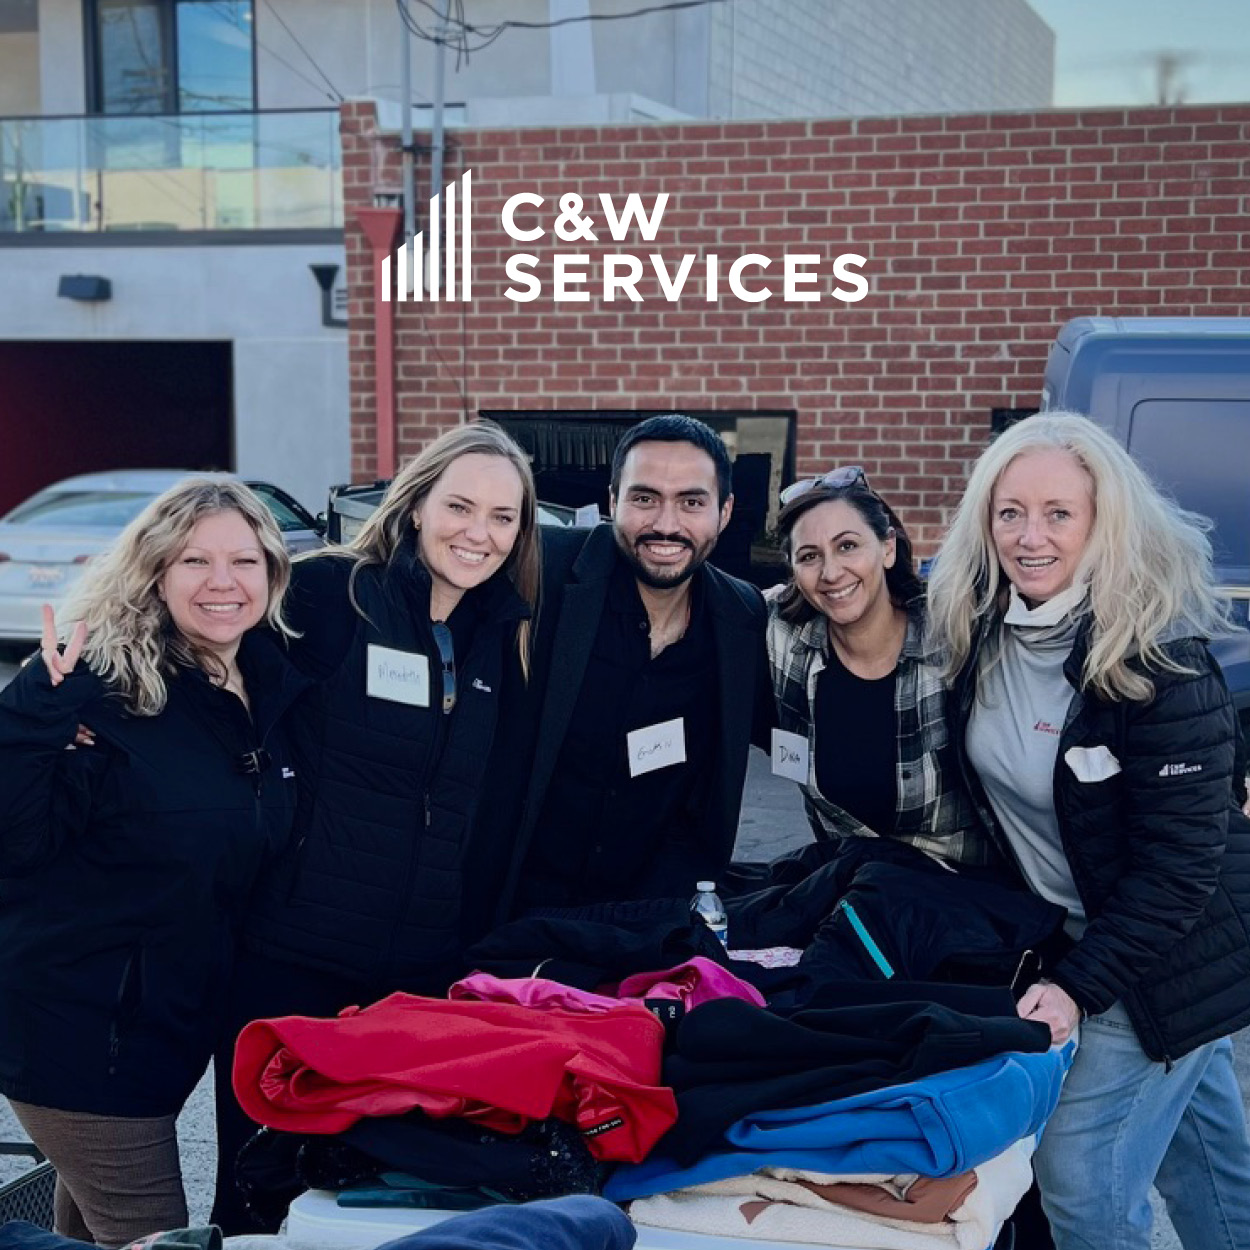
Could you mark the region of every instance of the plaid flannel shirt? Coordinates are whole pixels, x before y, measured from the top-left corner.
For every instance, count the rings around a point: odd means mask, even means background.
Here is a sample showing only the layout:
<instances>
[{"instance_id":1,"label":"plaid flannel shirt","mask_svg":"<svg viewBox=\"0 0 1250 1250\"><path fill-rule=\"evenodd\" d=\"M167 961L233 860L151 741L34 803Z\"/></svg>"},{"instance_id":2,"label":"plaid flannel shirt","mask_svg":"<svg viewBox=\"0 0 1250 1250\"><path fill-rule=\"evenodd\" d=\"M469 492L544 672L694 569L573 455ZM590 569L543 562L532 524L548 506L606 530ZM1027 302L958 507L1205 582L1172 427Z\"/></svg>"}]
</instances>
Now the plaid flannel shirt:
<instances>
[{"instance_id":1,"label":"plaid flannel shirt","mask_svg":"<svg viewBox=\"0 0 1250 1250\"><path fill-rule=\"evenodd\" d=\"M950 864L985 865L997 862L997 855L988 840L958 774L958 766L949 742L946 712L947 693L936 664L925 657L923 646L924 621L922 604L913 605L898 666L895 688L897 731L896 779L898 803L894 829L874 831L820 793L816 779L816 728L812 716L818 676L827 663L829 641L826 619L819 615L799 626L781 619L775 600L770 599L767 643L781 729L807 737L808 746L808 782L801 786L808 817L818 841L853 836L891 836Z\"/></svg>"}]
</instances>

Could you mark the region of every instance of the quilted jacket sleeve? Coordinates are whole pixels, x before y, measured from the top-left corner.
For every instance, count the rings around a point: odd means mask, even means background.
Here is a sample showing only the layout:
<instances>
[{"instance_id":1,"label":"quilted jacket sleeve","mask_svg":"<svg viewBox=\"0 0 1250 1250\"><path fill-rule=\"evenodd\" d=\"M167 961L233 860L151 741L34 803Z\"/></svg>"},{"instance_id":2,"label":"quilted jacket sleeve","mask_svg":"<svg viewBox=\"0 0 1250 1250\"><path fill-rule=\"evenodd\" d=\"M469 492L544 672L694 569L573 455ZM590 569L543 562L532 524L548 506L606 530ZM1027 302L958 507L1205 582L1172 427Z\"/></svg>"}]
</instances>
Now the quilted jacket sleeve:
<instances>
[{"instance_id":1,"label":"quilted jacket sleeve","mask_svg":"<svg viewBox=\"0 0 1250 1250\"><path fill-rule=\"evenodd\" d=\"M103 693L102 681L81 663L60 687L53 688L43 663L36 657L19 672L10 685L0 694L0 876L18 876L40 869L68 838L85 827L106 748L102 746L71 750L77 726L87 707Z\"/></svg>"},{"instance_id":2,"label":"quilted jacket sleeve","mask_svg":"<svg viewBox=\"0 0 1250 1250\"><path fill-rule=\"evenodd\" d=\"M1104 1011L1134 985L1196 925L1218 884L1232 804L1232 778L1237 730L1230 697L1218 668L1203 643L1190 639L1169 647L1170 654L1194 673L1152 673L1157 693L1148 703L1128 703L1118 708L1119 739L1114 750L1124 772L1106 808L1084 805L1073 785L1060 795L1060 820L1077 844L1068 846L1089 874L1092 841L1106 847L1116 840L1119 873L1079 942L1054 970L1052 978L1091 1014ZM1089 886L1078 877L1084 895Z\"/></svg>"}]
</instances>

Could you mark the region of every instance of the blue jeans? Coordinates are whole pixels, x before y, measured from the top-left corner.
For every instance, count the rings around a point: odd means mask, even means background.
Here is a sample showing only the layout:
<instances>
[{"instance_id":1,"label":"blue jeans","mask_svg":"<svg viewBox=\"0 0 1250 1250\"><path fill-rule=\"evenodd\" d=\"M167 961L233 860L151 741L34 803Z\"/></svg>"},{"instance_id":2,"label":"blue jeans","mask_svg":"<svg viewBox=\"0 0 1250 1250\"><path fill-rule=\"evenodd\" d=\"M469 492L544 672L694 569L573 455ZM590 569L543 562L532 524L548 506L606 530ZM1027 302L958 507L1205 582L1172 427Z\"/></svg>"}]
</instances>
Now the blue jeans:
<instances>
[{"instance_id":1,"label":"blue jeans","mask_svg":"<svg viewBox=\"0 0 1250 1250\"><path fill-rule=\"evenodd\" d=\"M1230 1038L1209 1043L1167 1068L1145 1056L1122 1005L1082 1024L1080 1045L1057 1108L1044 1133L1034 1161L1044 1209L1051 1224L1057 1250L1149 1250L1152 1216L1148 1195L1153 1183L1164 1199L1185 1250L1250 1250L1250 1151L1241 1096L1233 1070Z\"/></svg>"}]
</instances>

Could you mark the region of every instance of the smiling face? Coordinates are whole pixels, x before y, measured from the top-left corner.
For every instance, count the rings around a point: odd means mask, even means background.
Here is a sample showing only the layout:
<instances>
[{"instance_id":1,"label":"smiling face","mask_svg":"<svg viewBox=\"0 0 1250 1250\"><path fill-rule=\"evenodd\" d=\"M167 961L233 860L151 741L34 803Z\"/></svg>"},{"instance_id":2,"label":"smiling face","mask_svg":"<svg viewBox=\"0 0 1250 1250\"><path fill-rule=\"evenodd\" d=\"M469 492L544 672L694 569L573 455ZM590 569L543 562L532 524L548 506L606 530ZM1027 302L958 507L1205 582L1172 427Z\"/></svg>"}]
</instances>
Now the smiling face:
<instances>
[{"instance_id":1,"label":"smiling face","mask_svg":"<svg viewBox=\"0 0 1250 1250\"><path fill-rule=\"evenodd\" d=\"M264 552L254 529L242 514L232 510L206 514L194 526L183 548L166 567L158 583L158 591L177 630L197 649L210 652L230 666L243 634L263 619L269 601L269 574Z\"/></svg>"},{"instance_id":2,"label":"smiling face","mask_svg":"<svg viewBox=\"0 0 1250 1250\"><path fill-rule=\"evenodd\" d=\"M518 539L524 487L518 470L503 456L473 452L465 454L450 463L412 514L417 528L419 555L431 578L431 612L434 620L446 619L466 591L482 584L503 566Z\"/></svg>"},{"instance_id":3,"label":"smiling face","mask_svg":"<svg viewBox=\"0 0 1250 1250\"><path fill-rule=\"evenodd\" d=\"M888 613L892 607L886 582L886 572L896 560L896 543L892 532L885 540L879 539L856 507L845 499L832 499L810 508L796 519L790 537L791 565L797 586L804 599L835 626L850 626Z\"/></svg>"},{"instance_id":4,"label":"smiling face","mask_svg":"<svg viewBox=\"0 0 1250 1250\"><path fill-rule=\"evenodd\" d=\"M1025 451L1010 462L996 483L991 500L991 534L1000 564L1020 595L1035 607L1071 587L1090 538L1095 516L1093 485L1088 473L1071 453L1058 447Z\"/></svg>"},{"instance_id":5,"label":"smiling face","mask_svg":"<svg viewBox=\"0 0 1250 1250\"><path fill-rule=\"evenodd\" d=\"M732 512L732 496L718 504L716 465L710 455L690 442L644 441L633 445L623 463L618 489L610 499L616 543L641 584L656 589L670 589L685 583L710 555Z\"/></svg>"}]
</instances>

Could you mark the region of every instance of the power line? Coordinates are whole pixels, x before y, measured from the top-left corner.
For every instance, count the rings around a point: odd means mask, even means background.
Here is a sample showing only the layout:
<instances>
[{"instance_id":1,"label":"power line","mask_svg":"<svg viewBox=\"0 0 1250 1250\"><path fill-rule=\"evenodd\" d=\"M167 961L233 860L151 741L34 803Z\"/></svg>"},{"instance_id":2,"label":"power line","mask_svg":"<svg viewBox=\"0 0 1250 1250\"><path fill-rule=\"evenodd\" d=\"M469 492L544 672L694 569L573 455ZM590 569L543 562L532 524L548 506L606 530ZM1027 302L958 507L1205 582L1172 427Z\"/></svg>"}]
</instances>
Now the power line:
<instances>
[{"instance_id":1,"label":"power line","mask_svg":"<svg viewBox=\"0 0 1250 1250\"><path fill-rule=\"evenodd\" d=\"M700 7L715 3L725 3L727 0L672 0L670 2L618 13L583 14L542 22L535 22L509 19L491 26L477 26L469 23L462 18L448 18L450 22L460 27L466 32L486 35L509 28L528 29L549 29L575 23L624 20L659 12L672 11ZM414 0L440 17L442 12L429 0Z\"/></svg>"},{"instance_id":2,"label":"power line","mask_svg":"<svg viewBox=\"0 0 1250 1250\"><path fill-rule=\"evenodd\" d=\"M332 83L328 83L333 94L323 91L321 86L260 38L256 31L254 22L250 23L251 29L247 29L248 23L234 20L235 8L228 0L210 0L206 6L218 12L243 35L254 42L256 47L281 64L291 73L313 89L326 95L326 98L338 103L342 103L343 97L334 88ZM275 12L274 15L294 40L294 36L282 21L281 17ZM313 60L314 66L325 81L329 81ZM306 49L300 48L311 59Z\"/></svg>"},{"instance_id":3,"label":"power line","mask_svg":"<svg viewBox=\"0 0 1250 1250\"><path fill-rule=\"evenodd\" d=\"M402 17L411 32L418 37L432 43L444 43L457 48L458 53L467 56L471 53L482 51L509 29L527 29L534 30L551 29L575 23L626 20L655 13L689 9L727 2L725 0L678 0L619 13L584 14L542 22L535 22L509 19L491 26L477 26L461 18L447 17L447 24L455 28L455 34L452 38L440 37L421 28L408 11L408 0L396 0ZM420 5L442 19L443 13L429 0L414 0ZM467 40L470 34L482 36L482 42L470 47Z\"/></svg>"},{"instance_id":4,"label":"power line","mask_svg":"<svg viewBox=\"0 0 1250 1250\"><path fill-rule=\"evenodd\" d=\"M340 104L346 99L325 73L319 64L276 9L270 0L264 0L265 5L313 67Z\"/></svg>"}]
</instances>

